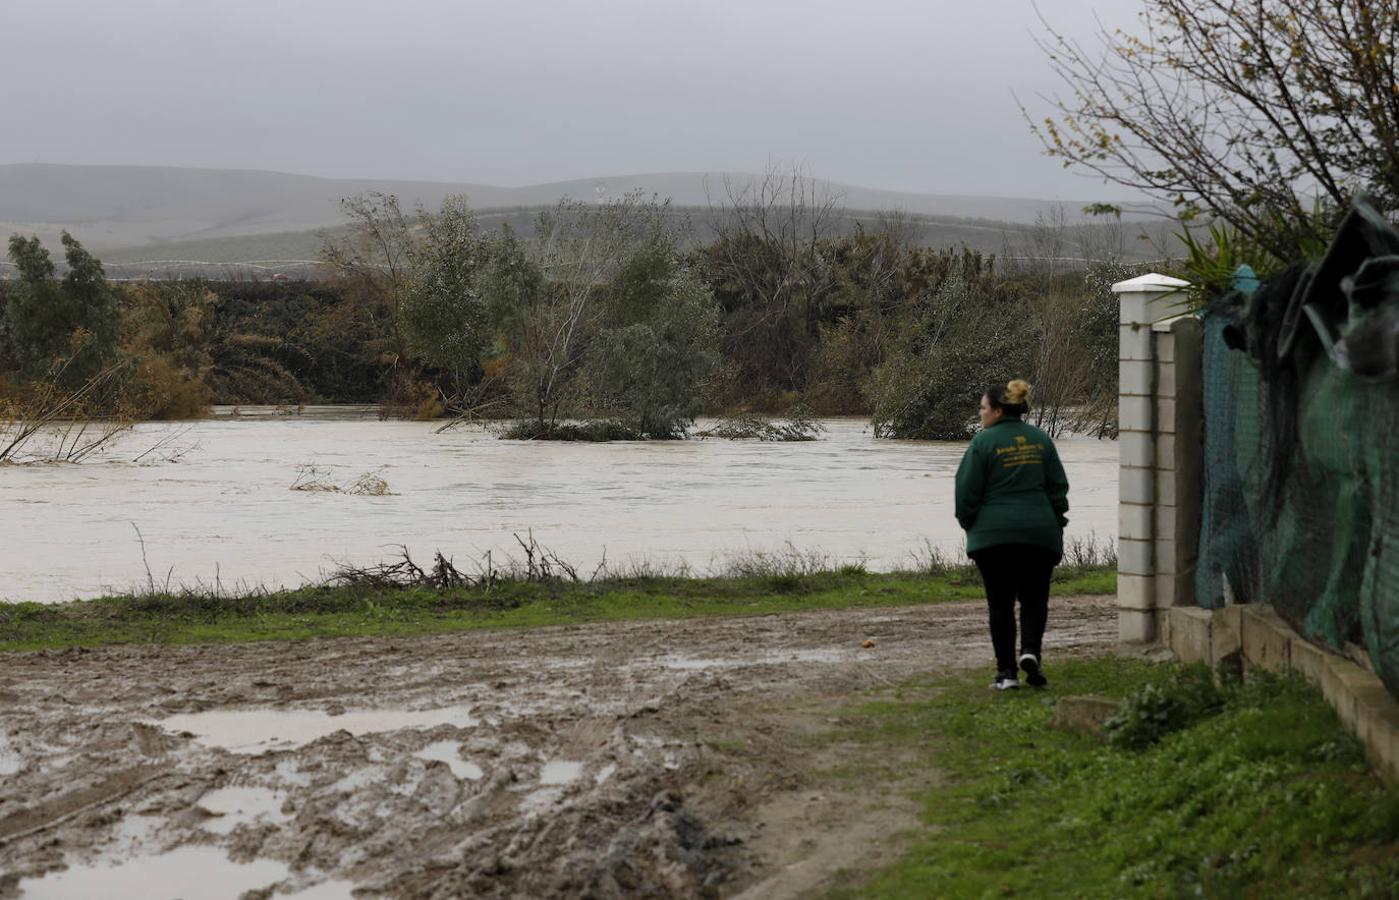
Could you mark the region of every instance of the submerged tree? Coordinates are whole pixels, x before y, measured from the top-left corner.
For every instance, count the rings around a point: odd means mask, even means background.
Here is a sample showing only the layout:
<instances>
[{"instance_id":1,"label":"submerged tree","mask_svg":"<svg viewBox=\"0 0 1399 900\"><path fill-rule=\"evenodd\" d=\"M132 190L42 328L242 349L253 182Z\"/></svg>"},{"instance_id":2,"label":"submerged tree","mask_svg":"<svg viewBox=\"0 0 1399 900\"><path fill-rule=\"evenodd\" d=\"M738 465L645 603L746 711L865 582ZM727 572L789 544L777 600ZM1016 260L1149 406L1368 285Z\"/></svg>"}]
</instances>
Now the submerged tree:
<instances>
[{"instance_id":1,"label":"submerged tree","mask_svg":"<svg viewBox=\"0 0 1399 900\"><path fill-rule=\"evenodd\" d=\"M421 235L410 250L411 270L408 274L399 315L406 349L418 359L463 381L478 364L490 337L486 303L479 284L481 272L489 263L488 247L475 218L462 198L449 198L438 215L422 217Z\"/></svg>"},{"instance_id":2,"label":"submerged tree","mask_svg":"<svg viewBox=\"0 0 1399 900\"><path fill-rule=\"evenodd\" d=\"M646 438L682 438L701 410L703 386L719 367L718 336L718 308L711 290L690 267L682 263L673 235L653 218L650 233L634 247L610 286L606 319L590 351L586 369L599 410L617 415L625 425Z\"/></svg>"},{"instance_id":3,"label":"submerged tree","mask_svg":"<svg viewBox=\"0 0 1399 900\"><path fill-rule=\"evenodd\" d=\"M534 419L533 434L548 435L562 416L576 415L585 409L591 396L584 369L588 350L608 316L608 288L654 220L663 214L663 206L631 195L619 201L594 206L567 200L539 218L528 257L544 276L532 291L517 291L513 310L498 300L508 355L509 382L517 405ZM513 282L522 286L530 279ZM525 266L523 258L514 265Z\"/></svg>"},{"instance_id":4,"label":"submerged tree","mask_svg":"<svg viewBox=\"0 0 1399 900\"><path fill-rule=\"evenodd\" d=\"M808 362L816 353L822 324L832 320L829 307L839 299L838 276L831 245L842 210L842 197L828 186L808 176L798 167L774 167L754 181L725 181L715 240L699 252L698 259L719 300L724 319L723 350L734 369L734 378L750 394L766 394L773 398L807 389Z\"/></svg>"},{"instance_id":5,"label":"submerged tree","mask_svg":"<svg viewBox=\"0 0 1399 900\"><path fill-rule=\"evenodd\" d=\"M993 286L970 281L958 273L944 283L928 305L909 321L893 350L871 376L874 431L877 437L935 440L963 440L971 434L978 398L991 383L1005 383L1013 374L1028 370L1033 332L1022 305L1010 297L998 296Z\"/></svg>"},{"instance_id":6,"label":"submerged tree","mask_svg":"<svg viewBox=\"0 0 1399 900\"><path fill-rule=\"evenodd\" d=\"M321 261L341 297L335 308L320 315L340 330L361 332L373 336L372 352L392 392L412 384L415 374L409 370L409 351L403 327L402 307L409 285L417 239L413 221L423 215L421 208L414 214L406 213L395 195L376 192L343 199L340 205L349 222L344 231L327 240L321 251Z\"/></svg>"}]
</instances>

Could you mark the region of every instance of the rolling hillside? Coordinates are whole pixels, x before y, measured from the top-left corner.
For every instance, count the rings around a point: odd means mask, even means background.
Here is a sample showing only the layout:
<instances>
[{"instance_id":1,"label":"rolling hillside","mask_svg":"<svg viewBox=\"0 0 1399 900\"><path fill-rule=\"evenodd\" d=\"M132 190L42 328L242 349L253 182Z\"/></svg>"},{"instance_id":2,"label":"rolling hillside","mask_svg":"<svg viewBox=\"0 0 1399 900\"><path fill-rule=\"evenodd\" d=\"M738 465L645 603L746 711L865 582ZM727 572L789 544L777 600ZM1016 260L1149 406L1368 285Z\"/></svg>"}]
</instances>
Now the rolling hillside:
<instances>
[{"instance_id":1,"label":"rolling hillside","mask_svg":"<svg viewBox=\"0 0 1399 900\"><path fill-rule=\"evenodd\" d=\"M341 198L375 191L396 194L407 207L437 208L447 196L465 193L488 227L506 222L527 235L538 212L565 197L594 200L614 199L634 191L670 198L678 216L688 217L696 240L709 240L723 206L752 189L758 176L693 173L628 175L509 188L466 183L329 179L272 172L154 167L0 164L0 233L38 234L55 248L60 230L69 230L116 269L112 274L129 277L172 272L227 275L220 267L251 262L250 273L286 270L306 274L308 265L289 262L315 259L326 236L342 226ZM915 220L917 241L930 246L964 246L990 253L1004 253L1008 246L1017 246L1037 216L1062 204L1048 200L902 193L808 180L806 187L815 195L832 196L842 209L835 230L843 232L878 221L878 210L899 210ZM1138 232L1159 232L1159 219L1130 214L1125 255L1146 258L1159 253L1159 243L1133 240ZM1075 220L1086 201L1062 201L1063 209Z\"/></svg>"}]
</instances>

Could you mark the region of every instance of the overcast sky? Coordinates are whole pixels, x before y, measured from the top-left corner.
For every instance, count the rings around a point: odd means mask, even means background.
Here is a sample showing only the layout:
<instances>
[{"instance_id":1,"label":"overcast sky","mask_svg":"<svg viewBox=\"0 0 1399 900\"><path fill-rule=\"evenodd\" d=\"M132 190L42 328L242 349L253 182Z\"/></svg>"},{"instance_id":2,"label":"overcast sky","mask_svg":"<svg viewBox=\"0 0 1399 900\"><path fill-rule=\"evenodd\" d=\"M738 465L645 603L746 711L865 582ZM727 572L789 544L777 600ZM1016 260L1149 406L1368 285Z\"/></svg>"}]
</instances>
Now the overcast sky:
<instances>
[{"instance_id":1,"label":"overcast sky","mask_svg":"<svg viewBox=\"0 0 1399 900\"><path fill-rule=\"evenodd\" d=\"M1122 195L1043 156L1014 103L1053 86L1047 63L1031 38L1042 29L1029 0L384 0L6 0L0 3L0 162L122 163L254 168L339 177L414 178L514 185L596 176L675 171L762 171L772 162L802 161L811 174L835 181L897 190L1054 198ZM1091 39L1098 25L1131 27L1142 0L1038 0L1045 18L1069 33Z\"/></svg>"}]
</instances>

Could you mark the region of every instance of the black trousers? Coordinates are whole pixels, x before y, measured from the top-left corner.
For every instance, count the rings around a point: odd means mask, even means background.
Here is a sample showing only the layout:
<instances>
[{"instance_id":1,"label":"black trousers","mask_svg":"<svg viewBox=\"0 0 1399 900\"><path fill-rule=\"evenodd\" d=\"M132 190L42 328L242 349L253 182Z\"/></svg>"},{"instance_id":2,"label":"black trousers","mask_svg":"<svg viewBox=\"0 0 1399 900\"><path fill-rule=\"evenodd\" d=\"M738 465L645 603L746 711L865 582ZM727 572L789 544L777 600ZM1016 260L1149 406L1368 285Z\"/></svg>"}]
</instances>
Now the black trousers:
<instances>
[{"instance_id":1,"label":"black trousers","mask_svg":"<svg viewBox=\"0 0 1399 900\"><path fill-rule=\"evenodd\" d=\"M1052 571L1061 557L1046 548L1029 545L1005 544L984 548L971 554L982 576L988 599L990 630L999 673L1013 673L1017 671L1015 603L1020 602L1021 652L1041 657L1041 643L1047 620L1049 587Z\"/></svg>"}]
</instances>

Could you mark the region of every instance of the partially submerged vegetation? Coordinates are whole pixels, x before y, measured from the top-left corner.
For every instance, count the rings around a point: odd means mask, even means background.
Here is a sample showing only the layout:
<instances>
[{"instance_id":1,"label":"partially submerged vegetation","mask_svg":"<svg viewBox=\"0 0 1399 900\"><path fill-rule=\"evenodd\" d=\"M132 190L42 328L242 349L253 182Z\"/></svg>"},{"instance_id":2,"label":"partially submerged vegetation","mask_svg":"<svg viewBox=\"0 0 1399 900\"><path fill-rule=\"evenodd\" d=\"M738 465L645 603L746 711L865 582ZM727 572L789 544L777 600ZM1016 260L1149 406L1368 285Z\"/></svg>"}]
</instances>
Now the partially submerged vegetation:
<instances>
[{"instance_id":1,"label":"partially submerged vegetation","mask_svg":"<svg viewBox=\"0 0 1399 900\"><path fill-rule=\"evenodd\" d=\"M696 437L735 440L752 440L760 442L801 442L817 440L822 432L826 430L809 407L800 404L785 412L780 419L771 419L752 413L740 413L722 418L711 427L696 433Z\"/></svg>"},{"instance_id":2,"label":"partially submerged vegetation","mask_svg":"<svg viewBox=\"0 0 1399 900\"><path fill-rule=\"evenodd\" d=\"M1052 694L1024 691L989 698L981 672L900 688L861 708L846 710L844 739L882 746L889 757L905 754L944 777L921 797L927 829L909 838L902 860L871 876L851 876L837 897L1129 896L1227 896L1390 897L1399 891L1399 792L1383 787L1365 762L1361 746L1342 726L1317 690L1297 677L1250 676L1249 682L1212 689L1208 671L1117 658L1051 664ZM1150 738L1119 749L1089 735L1049 728L1053 697L1073 694L1134 697L1137 712L1163 698L1194 711L1170 728L1149 727ZM1145 737L1142 718L1126 729Z\"/></svg>"},{"instance_id":3,"label":"partially submerged vegetation","mask_svg":"<svg viewBox=\"0 0 1399 900\"><path fill-rule=\"evenodd\" d=\"M377 471L365 472L354 478L342 483L333 479L330 470L313 464L304 464L299 467L297 475L289 490L314 493L340 493L369 496L392 496L387 480Z\"/></svg>"},{"instance_id":4,"label":"partially submerged vegetation","mask_svg":"<svg viewBox=\"0 0 1399 900\"><path fill-rule=\"evenodd\" d=\"M0 399L25 397L58 364L75 377L100 361L123 363L120 401L94 406L89 415L121 409L128 420L198 417L210 404L380 403L387 416L512 421L508 436L532 439L671 439L687 437L698 415L729 417L708 435L779 441L810 438L812 430L762 417L804 403L811 415L872 415L880 436L958 438L969 435L978 390L990 381L1023 374L1040 387L1034 417L1052 432L1075 427L1110 437L1116 425L1116 305L1105 285L1136 273L1100 225L1081 234L1061 217L1047 217L1001 259L975 251L925 248L907 222L893 215L842 234L837 198L800 173L774 173L710 211L708 235L697 235L662 201L633 196L605 204L563 203L541 215L527 233L485 229L460 197L435 210L405 210L393 196L369 195L344 202L350 226L333 234L323 253L321 280L304 282L108 282L98 261L66 236L67 274L62 278L38 241L15 236L9 250L21 277L0 287Z\"/></svg>"},{"instance_id":5,"label":"partially submerged vegetation","mask_svg":"<svg viewBox=\"0 0 1399 900\"><path fill-rule=\"evenodd\" d=\"M868 573L860 563L836 565L826 556L791 550L749 554L729 560L715 573L698 578L686 567L643 563L607 564L582 572L532 540L522 541L522 556L500 564L488 557L466 572L439 553L431 564L421 565L404 552L400 559L367 568L344 566L324 584L286 590L230 590L219 584L174 588L151 581L142 593L48 605L22 602L0 604L0 650L23 650L122 643L179 643L301 639L312 637L428 634L478 629L526 627L614 620L662 619L974 600L984 595L974 567L952 564L936 553L912 562L917 568L891 573ZM1116 569L1101 565L1060 567L1052 590L1055 595L1111 593L1116 590Z\"/></svg>"}]
</instances>

